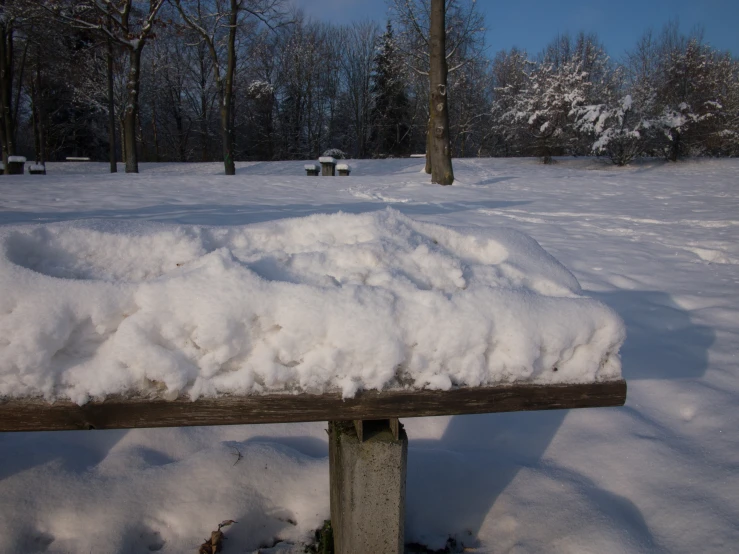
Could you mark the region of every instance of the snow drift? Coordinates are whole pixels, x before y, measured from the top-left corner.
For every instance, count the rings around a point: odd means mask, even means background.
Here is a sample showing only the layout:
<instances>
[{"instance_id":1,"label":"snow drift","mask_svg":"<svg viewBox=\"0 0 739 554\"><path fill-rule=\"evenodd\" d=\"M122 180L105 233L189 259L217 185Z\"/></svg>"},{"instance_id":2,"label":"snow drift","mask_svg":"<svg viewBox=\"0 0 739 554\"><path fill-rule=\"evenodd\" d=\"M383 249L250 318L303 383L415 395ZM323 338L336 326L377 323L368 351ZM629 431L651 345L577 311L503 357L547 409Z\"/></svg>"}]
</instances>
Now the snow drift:
<instances>
[{"instance_id":1,"label":"snow drift","mask_svg":"<svg viewBox=\"0 0 739 554\"><path fill-rule=\"evenodd\" d=\"M341 390L345 398L360 390L408 387L445 389L513 382L551 383L613 380L620 377L619 349L626 335L618 315L601 303L583 296L576 278L529 237L511 229L454 228L418 222L390 209L364 215L321 215L236 227L208 227L97 220L43 225L5 226L0 232L0 395L69 398L79 403L117 393L207 396L220 394Z\"/></svg>"}]
</instances>

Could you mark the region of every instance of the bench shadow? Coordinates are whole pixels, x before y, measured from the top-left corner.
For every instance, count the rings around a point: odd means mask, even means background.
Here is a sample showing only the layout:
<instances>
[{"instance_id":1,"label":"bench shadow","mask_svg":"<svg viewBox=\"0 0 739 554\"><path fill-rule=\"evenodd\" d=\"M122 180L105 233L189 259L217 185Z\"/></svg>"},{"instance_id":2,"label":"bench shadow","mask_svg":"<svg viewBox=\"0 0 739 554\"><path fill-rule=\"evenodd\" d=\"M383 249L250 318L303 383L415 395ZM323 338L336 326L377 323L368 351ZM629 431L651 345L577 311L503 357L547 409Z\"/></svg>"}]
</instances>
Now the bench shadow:
<instances>
[{"instance_id":1,"label":"bench shadow","mask_svg":"<svg viewBox=\"0 0 739 554\"><path fill-rule=\"evenodd\" d=\"M64 472L80 473L99 464L128 432L128 430L99 430L85 431L65 431L0 433L0 480L35 467L56 462Z\"/></svg>"},{"instance_id":2,"label":"bench shadow","mask_svg":"<svg viewBox=\"0 0 739 554\"><path fill-rule=\"evenodd\" d=\"M425 540L424 530L439 530L437 539L453 535L469 546L474 546L484 521L503 491L512 483L521 468L544 469L542 459L568 414L568 410L452 416L440 439L414 439L411 430L408 462L406 535L408 540ZM625 320L628 338L621 352L626 380L653 379L694 379L703 376L708 366L708 350L716 338L714 329L693 322L689 312L679 306L669 294L659 291L618 291L590 294L611 307ZM101 462L128 431L124 430L30 433L0 433L0 480L36 466L57 461L65 469L78 472ZM592 505L606 516L615 519L644 545L651 544L651 534L642 514L631 500L603 489L581 474L574 474L568 478L577 481ZM327 443L314 437L281 437L257 436L248 440L282 444L312 457L326 457Z\"/></svg>"},{"instance_id":3,"label":"bench shadow","mask_svg":"<svg viewBox=\"0 0 739 554\"><path fill-rule=\"evenodd\" d=\"M452 416L442 436L439 440L414 439L410 433L407 488L407 540L442 540L444 534L454 536L468 546L477 545L480 528L502 492L509 486L521 468L544 469L542 459L570 410ZM708 366L708 350L717 338L713 329L693 322L689 312L679 306L668 293L660 291L616 291L604 293L588 293L617 311L627 326L627 339L621 351L624 378L628 381L644 379L694 379L703 376ZM577 481L590 502L608 518L614 518L648 549L654 540L642 513L630 499L601 488L581 473L568 477ZM423 536L423 530L439 529L438 537Z\"/></svg>"}]
</instances>

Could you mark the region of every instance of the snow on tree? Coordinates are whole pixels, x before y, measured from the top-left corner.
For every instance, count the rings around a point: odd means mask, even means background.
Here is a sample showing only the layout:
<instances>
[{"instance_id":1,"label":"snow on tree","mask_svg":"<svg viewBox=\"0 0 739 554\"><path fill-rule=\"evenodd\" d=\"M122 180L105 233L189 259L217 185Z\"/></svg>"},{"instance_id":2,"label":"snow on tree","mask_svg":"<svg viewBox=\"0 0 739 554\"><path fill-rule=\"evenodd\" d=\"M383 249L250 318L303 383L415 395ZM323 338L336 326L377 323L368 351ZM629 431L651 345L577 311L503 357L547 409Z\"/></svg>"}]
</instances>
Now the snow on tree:
<instances>
[{"instance_id":1,"label":"snow on tree","mask_svg":"<svg viewBox=\"0 0 739 554\"><path fill-rule=\"evenodd\" d=\"M495 155L508 156L520 154L525 149L526 137L520 125L513 124L515 119L505 116L512 111L519 96L526 87L528 82L528 72L533 65L528 59L526 52L513 48L508 52L502 51L497 54L492 63L493 95L493 101L491 109L491 123L490 132L491 150Z\"/></svg>"},{"instance_id":2,"label":"snow on tree","mask_svg":"<svg viewBox=\"0 0 739 554\"><path fill-rule=\"evenodd\" d=\"M673 161L689 155L723 155L737 152L737 62L727 53L720 53L703 42L700 34L685 36L680 34L675 22L667 25L656 40L649 32L640 40L635 51L629 54L630 84L647 117L645 122L650 128L650 150Z\"/></svg>"},{"instance_id":3,"label":"snow on tree","mask_svg":"<svg viewBox=\"0 0 739 554\"><path fill-rule=\"evenodd\" d=\"M371 90L373 98L372 119L374 127L373 139L374 145L374 153L375 157L396 156L404 154L407 148L402 145L409 129L409 103L406 93L405 69L395 37L392 24L388 21L385 33L380 37L379 44L373 62L372 86Z\"/></svg>"},{"instance_id":4,"label":"snow on tree","mask_svg":"<svg viewBox=\"0 0 739 554\"><path fill-rule=\"evenodd\" d=\"M513 125L525 129L532 140L535 155L540 156L544 163L551 163L553 155L563 154L574 144L575 138L574 127L575 119L569 115L585 104L589 84L586 72L582 71L580 61L571 61L563 63L556 67L551 63L539 63L528 75L527 84L515 98L510 110L503 115L503 119Z\"/></svg>"},{"instance_id":5,"label":"snow on tree","mask_svg":"<svg viewBox=\"0 0 739 554\"><path fill-rule=\"evenodd\" d=\"M584 106L576 110L578 118L576 125L580 131L596 137L591 149L594 154L606 154L616 166L624 166L640 155L643 149L643 130L646 124L634 114L632 97L628 94L617 102L615 106L604 104Z\"/></svg>"}]
</instances>

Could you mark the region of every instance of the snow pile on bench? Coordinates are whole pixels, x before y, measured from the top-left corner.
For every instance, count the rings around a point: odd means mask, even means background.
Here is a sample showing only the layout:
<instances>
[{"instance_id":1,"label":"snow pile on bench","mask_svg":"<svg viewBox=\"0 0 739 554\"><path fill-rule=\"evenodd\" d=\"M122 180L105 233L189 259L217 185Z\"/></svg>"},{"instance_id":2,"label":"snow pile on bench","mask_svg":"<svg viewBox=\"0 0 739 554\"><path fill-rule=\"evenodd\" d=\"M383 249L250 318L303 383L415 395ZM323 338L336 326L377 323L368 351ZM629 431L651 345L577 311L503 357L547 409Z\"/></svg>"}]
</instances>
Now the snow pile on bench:
<instances>
[{"instance_id":1,"label":"snow pile on bench","mask_svg":"<svg viewBox=\"0 0 739 554\"><path fill-rule=\"evenodd\" d=\"M278 391L318 393L337 389L349 398L359 390L407 387L444 389L512 382L554 383L604 381L621 378L618 351L626 333L619 317L605 305L583 296L576 278L532 239L511 229L462 229L417 222L393 210L360 215L320 215L238 227L206 227L111 221L96 221L0 227L0 395L69 398L79 403L117 393L155 393L171 399L185 393L194 398L228 393L253 394Z\"/></svg>"}]
</instances>

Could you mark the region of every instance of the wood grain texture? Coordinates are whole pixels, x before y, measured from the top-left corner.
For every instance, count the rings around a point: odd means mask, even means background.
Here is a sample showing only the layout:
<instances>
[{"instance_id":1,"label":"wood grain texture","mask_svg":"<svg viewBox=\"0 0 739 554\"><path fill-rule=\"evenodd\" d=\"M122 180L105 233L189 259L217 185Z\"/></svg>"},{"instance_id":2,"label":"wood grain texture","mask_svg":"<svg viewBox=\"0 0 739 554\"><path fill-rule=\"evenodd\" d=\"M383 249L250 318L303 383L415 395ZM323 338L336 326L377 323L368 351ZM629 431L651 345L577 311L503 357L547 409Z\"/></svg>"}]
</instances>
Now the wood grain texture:
<instances>
[{"instance_id":1,"label":"wood grain texture","mask_svg":"<svg viewBox=\"0 0 739 554\"><path fill-rule=\"evenodd\" d=\"M318 395L302 394L277 394L257 396L226 396L192 401L184 397L171 401L154 398L111 397L103 401L96 401L80 406L70 402L49 403L41 399L0 399L0 431L31 431L136 428L274 423L343 420L366 420L429 416L556 409L620 406L624 404L626 396L626 381L621 380L601 383L562 385L512 385L489 387L459 388L448 391L418 390L366 391L343 401L339 393Z\"/></svg>"}]
</instances>

